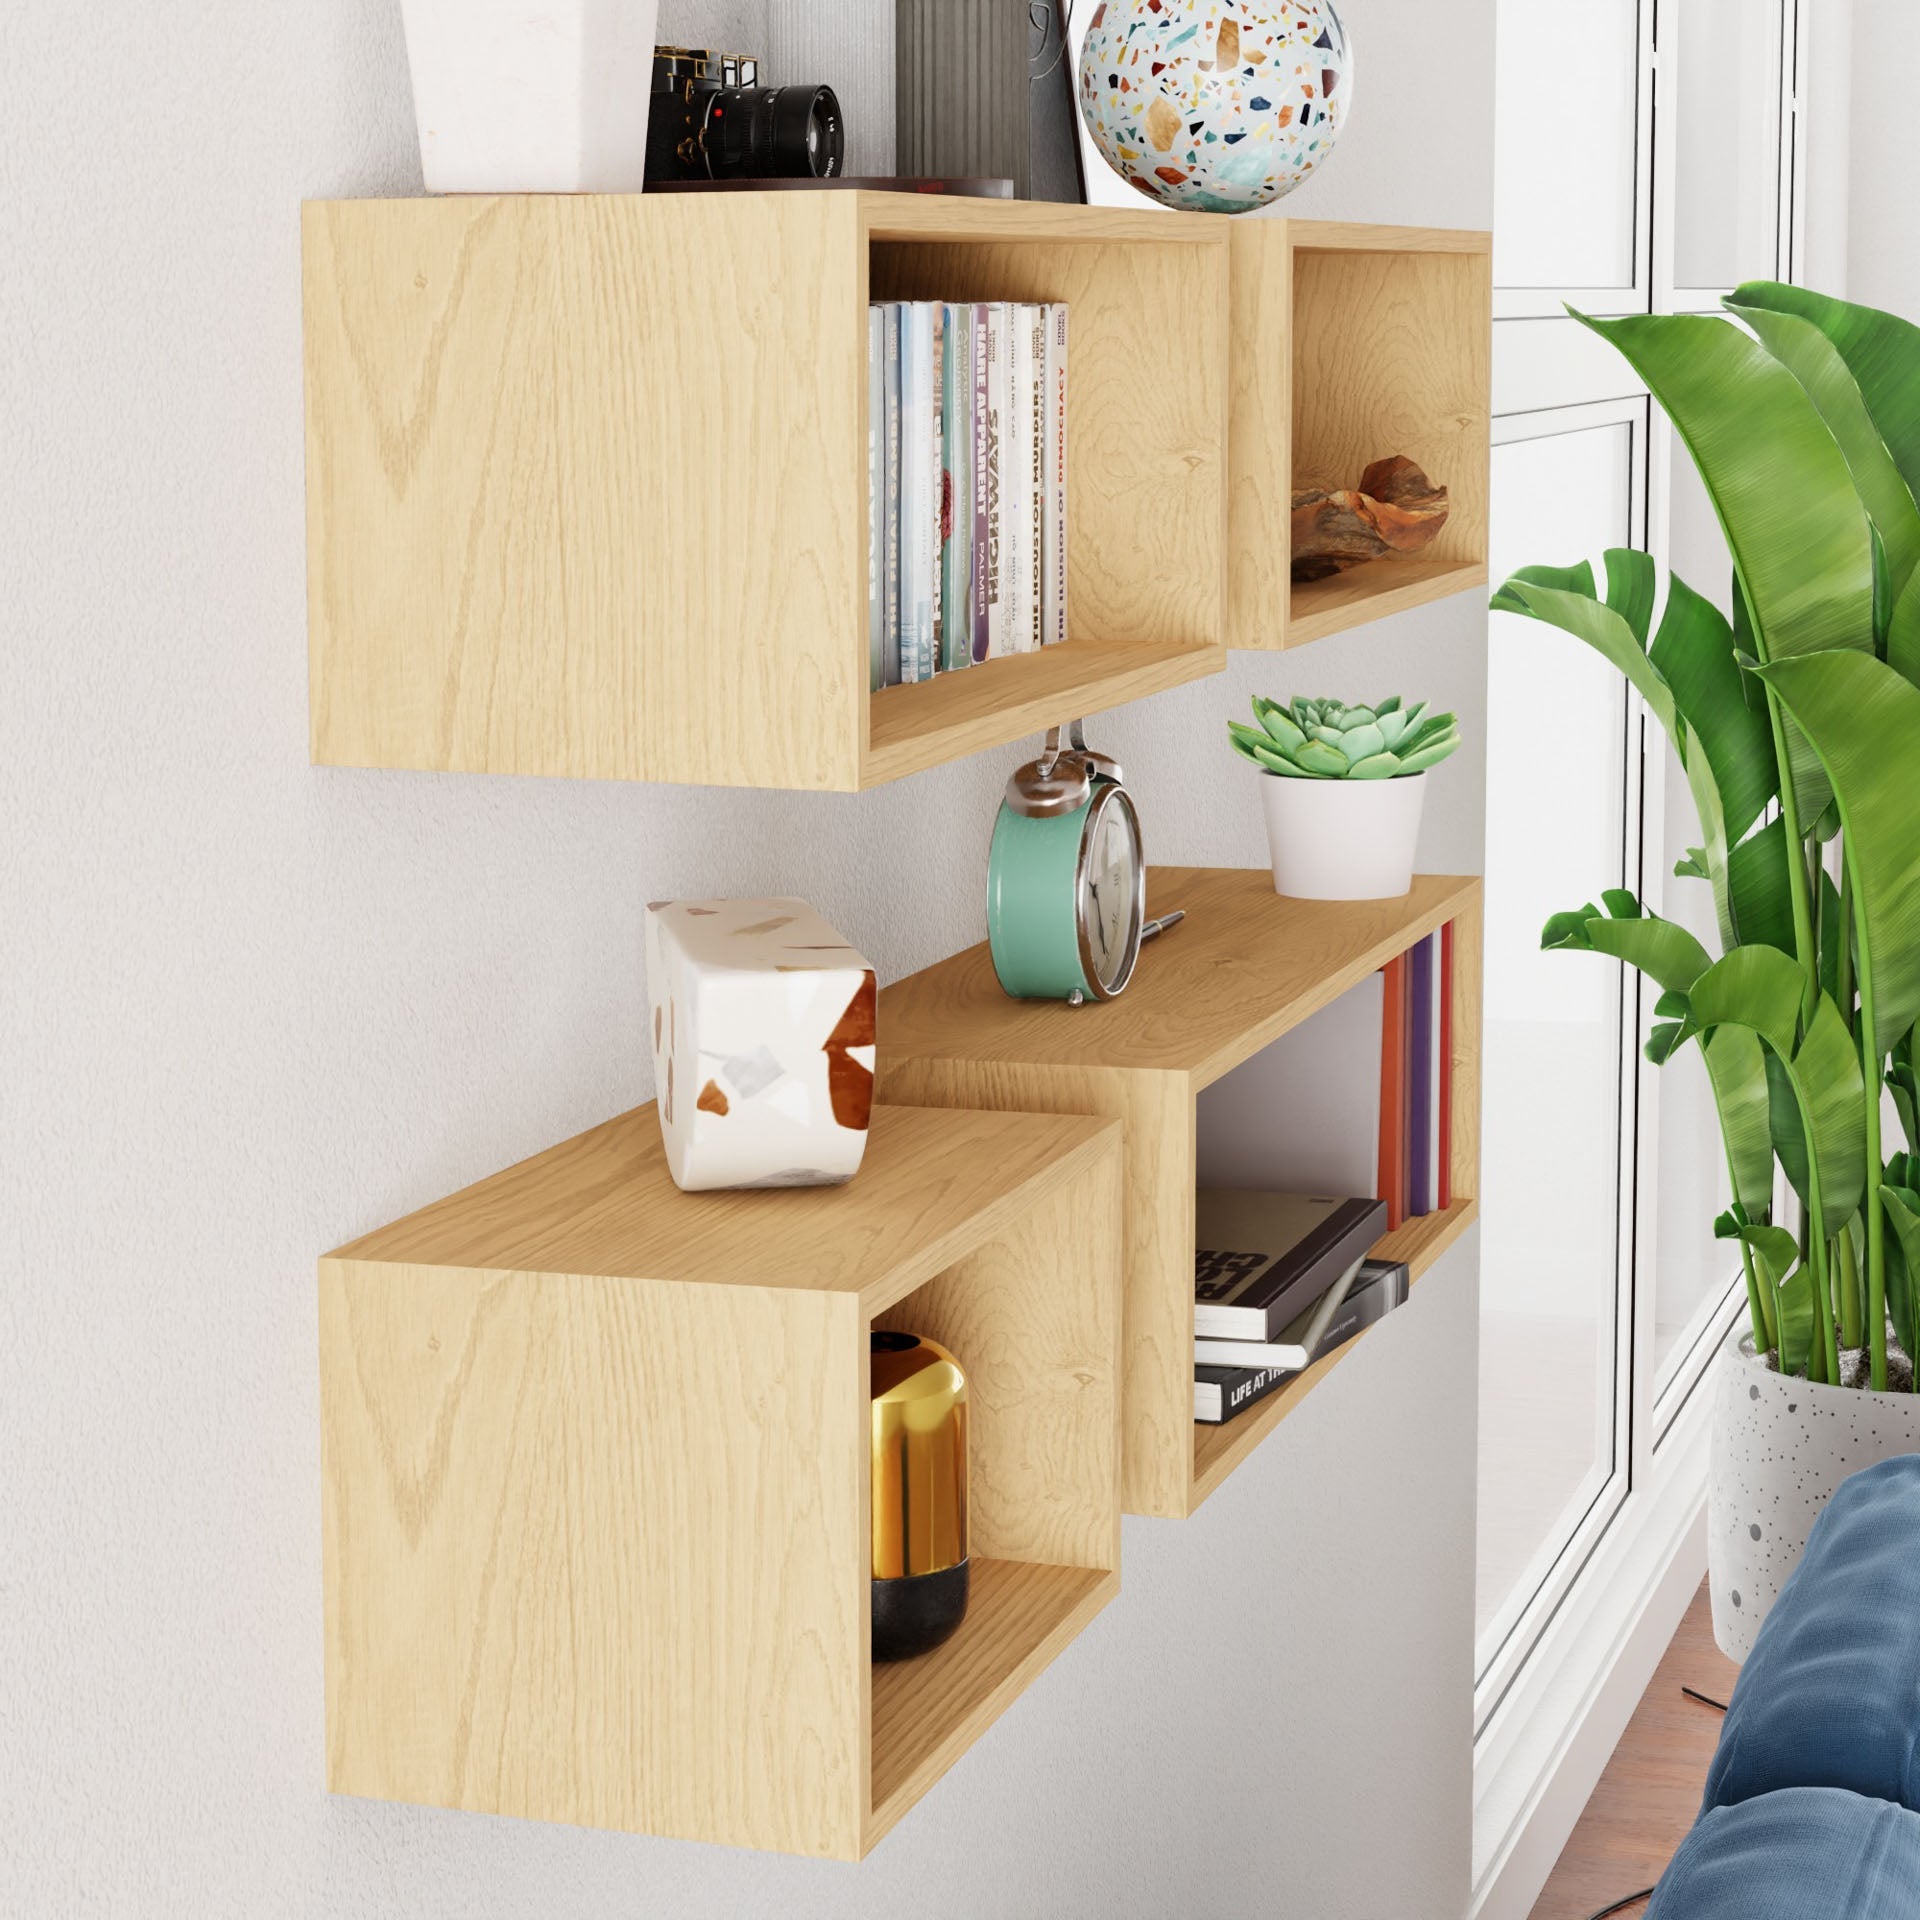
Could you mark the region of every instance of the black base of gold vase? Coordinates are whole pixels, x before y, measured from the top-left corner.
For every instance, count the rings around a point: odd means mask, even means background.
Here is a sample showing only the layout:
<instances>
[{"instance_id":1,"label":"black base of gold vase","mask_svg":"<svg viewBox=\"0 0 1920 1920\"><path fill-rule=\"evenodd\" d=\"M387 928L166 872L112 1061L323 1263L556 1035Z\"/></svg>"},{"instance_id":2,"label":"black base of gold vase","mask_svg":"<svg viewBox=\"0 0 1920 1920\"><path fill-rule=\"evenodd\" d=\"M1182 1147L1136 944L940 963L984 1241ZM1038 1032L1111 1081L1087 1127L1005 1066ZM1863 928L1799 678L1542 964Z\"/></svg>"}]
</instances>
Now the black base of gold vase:
<instances>
[{"instance_id":1,"label":"black base of gold vase","mask_svg":"<svg viewBox=\"0 0 1920 1920\"><path fill-rule=\"evenodd\" d=\"M905 1659L927 1652L947 1639L959 1627L967 1609L969 1593L969 1562L963 1559L956 1566L927 1573L886 1579L872 1578L872 1657L877 1661Z\"/></svg>"}]
</instances>

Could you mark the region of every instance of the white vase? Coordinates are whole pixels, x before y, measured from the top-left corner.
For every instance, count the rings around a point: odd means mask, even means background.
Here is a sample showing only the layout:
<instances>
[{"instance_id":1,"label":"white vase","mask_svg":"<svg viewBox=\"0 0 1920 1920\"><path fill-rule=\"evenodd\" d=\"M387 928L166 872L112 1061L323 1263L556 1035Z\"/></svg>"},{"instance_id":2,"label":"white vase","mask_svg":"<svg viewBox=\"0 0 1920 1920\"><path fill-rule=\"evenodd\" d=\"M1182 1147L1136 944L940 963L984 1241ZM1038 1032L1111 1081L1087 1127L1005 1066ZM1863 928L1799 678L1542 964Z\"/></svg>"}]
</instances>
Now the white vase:
<instances>
[{"instance_id":1,"label":"white vase","mask_svg":"<svg viewBox=\"0 0 1920 1920\"><path fill-rule=\"evenodd\" d=\"M1316 779L1262 773L1261 780L1275 892L1303 899L1350 900L1402 897L1410 890L1426 785L1424 773L1383 780Z\"/></svg>"},{"instance_id":2,"label":"white vase","mask_svg":"<svg viewBox=\"0 0 1920 1920\"><path fill-rule=\"evenodd\" d=\"M1802 1555L1812 1526L1838 1484L1854 1472L1888 1457L1920 1451L1920 1394L1874 1392L1811 1384L1803 1378L1781 1375L1755 1359L1750 1335L1724 1351L1717 1362L1709 1476L1708 1552L1714 1635L1723 1653L1744 1662L1767 1613Z\"/></svg>"},{"instance_id":3,"label":"white vase","mask_svg":"<svg viewBox=\"0 0 1920 1920\"><path fill-rule=\"evenodd\" d=\"M425 182L431 193L639 191L642 186L658 0L401 0Z\"/></svg>"}]
</instances>

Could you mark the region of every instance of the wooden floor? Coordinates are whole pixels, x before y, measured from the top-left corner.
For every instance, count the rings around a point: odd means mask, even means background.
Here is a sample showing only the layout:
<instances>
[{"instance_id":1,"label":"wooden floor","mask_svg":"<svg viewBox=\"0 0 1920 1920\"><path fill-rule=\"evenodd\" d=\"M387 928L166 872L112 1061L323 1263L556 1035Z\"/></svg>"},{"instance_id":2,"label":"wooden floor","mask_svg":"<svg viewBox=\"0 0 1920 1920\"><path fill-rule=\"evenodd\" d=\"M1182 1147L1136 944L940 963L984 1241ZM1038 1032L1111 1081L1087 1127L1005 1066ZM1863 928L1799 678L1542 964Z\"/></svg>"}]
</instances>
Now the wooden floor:
<instances>
[{"instance_id":1,"label":"wooden floor","mask_svg":"<svg viewBox=\"0 0 1920 1920\"><path fill-rule=\"evenodd\" d=\"M1707 1588L1701 1585L1532 1911L1532 1920L1583 1920L1613 1901L1654 1883L1693 1822L1721 1723L1720 1713L1682 1695L1684 1684L1725 1702L1739 1669L1719 1652L1712 1639ZM1642 1910L1635 1906L1620 1918L1627 1920Z\"/></svg>"}]
</instances>

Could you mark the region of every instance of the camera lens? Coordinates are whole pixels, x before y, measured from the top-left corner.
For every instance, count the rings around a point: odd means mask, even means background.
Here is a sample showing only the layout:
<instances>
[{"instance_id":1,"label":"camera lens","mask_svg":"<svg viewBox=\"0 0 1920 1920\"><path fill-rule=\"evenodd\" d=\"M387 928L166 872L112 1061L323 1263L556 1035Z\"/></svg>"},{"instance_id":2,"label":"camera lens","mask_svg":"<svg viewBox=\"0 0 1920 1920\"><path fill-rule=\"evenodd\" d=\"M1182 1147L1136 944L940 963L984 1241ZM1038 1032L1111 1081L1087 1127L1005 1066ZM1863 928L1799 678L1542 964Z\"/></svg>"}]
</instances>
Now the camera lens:
<instances>
[{"instance_id":1,"label":"camera lens","mask_svg":"<svg viewBox=\"0 0 1920 1920\"><path fill-rule=\"evenodd\" d=\"M708 96L705 122L699 143L710 178L834 177L840 173L843 161L843 127L837 99L829 87L792 86L779 88L721 90Z\"/></svg>"}]
</instances>

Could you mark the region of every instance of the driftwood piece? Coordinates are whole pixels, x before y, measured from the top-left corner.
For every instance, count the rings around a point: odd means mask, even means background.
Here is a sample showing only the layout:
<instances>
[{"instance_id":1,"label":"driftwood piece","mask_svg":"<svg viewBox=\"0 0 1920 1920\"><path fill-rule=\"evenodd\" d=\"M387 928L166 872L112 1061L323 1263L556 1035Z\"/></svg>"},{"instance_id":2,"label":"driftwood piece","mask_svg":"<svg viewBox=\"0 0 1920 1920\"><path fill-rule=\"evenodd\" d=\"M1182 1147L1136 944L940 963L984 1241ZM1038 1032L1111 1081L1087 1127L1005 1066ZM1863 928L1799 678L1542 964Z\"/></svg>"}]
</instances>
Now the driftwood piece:
<instances>
[{"instance_id":1,"label":"driftwood piece","mask_svg":"<svg viewBox=\"0 0 1920 1920\"><path fill-rule=\"evenodd\" d=\"M1416 463L1398 454L1369 464L1355 489L1335 489L1307 480L1292 491L1292 577L1298 582L1319 579L1376 558L1414 554L1432 542L1449 515L1449 497L1445 487L1434 487Z\"/></svg>"}]
</instances>

